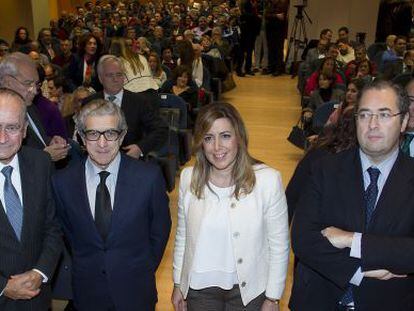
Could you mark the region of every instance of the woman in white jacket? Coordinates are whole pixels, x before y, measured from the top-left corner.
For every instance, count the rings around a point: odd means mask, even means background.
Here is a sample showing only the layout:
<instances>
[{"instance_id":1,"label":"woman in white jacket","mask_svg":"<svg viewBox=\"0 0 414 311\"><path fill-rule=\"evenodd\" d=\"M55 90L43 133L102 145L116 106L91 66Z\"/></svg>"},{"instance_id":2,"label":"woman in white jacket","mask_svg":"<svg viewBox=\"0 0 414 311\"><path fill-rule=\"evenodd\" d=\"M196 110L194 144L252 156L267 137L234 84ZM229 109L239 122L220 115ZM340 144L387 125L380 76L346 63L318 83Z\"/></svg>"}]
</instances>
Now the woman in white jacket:
<instances>
[{"instance_id":1,"label":"woman in white jacket","mask_svg":"<svg viewBox=\"0 0 414 311\"><path fill-rule=\"evenodd\" d=\"M195 166L183 170L180 180L178 222L175 242L173 272L174 284L172 302L176 311L225 311L272 311L279 310L278 302L283 293L287 271L289 252L289 233L286 200L279 172L252 158L247 151L248 142L246 130L240 115L232 105L224 103L204 106L199 113L194 132L194 144Z\"/></svg>"}]
</instances>

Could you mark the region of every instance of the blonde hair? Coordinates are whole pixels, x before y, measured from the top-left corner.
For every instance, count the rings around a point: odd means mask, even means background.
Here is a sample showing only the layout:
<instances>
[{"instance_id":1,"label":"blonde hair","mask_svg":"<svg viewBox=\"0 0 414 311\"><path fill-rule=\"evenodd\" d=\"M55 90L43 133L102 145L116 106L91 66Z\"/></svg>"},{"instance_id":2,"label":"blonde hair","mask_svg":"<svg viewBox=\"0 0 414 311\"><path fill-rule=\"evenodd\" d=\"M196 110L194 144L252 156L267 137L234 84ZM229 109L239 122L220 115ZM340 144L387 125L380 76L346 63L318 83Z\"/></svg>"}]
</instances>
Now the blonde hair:
<instances>
[{"instance_id":1,"label":"blonde hair","mask_svg":"<svg viewBox=\"0 0 414 311\"><path fill-rule=\"evenodd\" d=\"M127 47L126 43L124 38L114 38L111 40L111 44L109 52L111 54L121 58L130 63L132 69L135 76L138 72L140 73L144 68L144 66L140 60L139 55L135 54L131 49Z\"/></svg>"},{"instance_id":2,"label":"blonde hair","mask_svg":"<svg viewBox=\"0 0 414 311\"><path fill-rule=\"evenodd\" d=\"M225 103L219 103L206 106L200 109L195 125L193 140L193 154L195 158L195 162L190 187L192 192L198 199L202 198L206 186L209 187L208 183L212 166L207 159L204 153L203 146L204 135L210 130L213 124L217 119L224 118L228 119L234 130L238 145L238 150L232 171L232 180L235 186L234 193L235 198L238 199L243 194L249 194L254 188L256 181L253 165L261 162L253 158L248 151L248 137L246 129L242 119L239 113L231 104Z\"/></svg>"}]
</instances>

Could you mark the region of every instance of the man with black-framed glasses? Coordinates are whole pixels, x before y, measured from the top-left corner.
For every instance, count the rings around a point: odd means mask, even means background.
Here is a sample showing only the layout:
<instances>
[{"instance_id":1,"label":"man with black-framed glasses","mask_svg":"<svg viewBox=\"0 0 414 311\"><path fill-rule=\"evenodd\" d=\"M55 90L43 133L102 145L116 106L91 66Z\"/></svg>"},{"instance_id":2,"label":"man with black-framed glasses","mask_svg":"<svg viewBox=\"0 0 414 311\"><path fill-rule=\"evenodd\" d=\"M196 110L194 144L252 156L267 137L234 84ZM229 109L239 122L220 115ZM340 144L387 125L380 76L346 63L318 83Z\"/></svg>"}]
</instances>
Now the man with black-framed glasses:
<instances>
[{"instance_id":1,"label":"man with black-framed glasses","mask_svg":"<svg viewBox=\"0 0 414 311\"><path fill-rule=\"evenodd\" d=\"M362 90L355 107L355 118L358 146L334 155L327 156L314 164L308 185L299 199L293 220L292 231L292 247L298 259L290 304L291 311L315 310L413 310L414 306L414 208L414 160L400 151L400 136L405 131L408 120L408 98L402 89L385 81L377 81Z\"/></svg>"},{"instance_id":2,"label":"man with black-framed glasses","mask_svg":"<svg viewBox=\"0 0 414 311\"><path fill-rule=\"evenodd\" d=\"M158 96L148 92L134 93L123 88L125 81L124 67L121 60L115 56L111 55L105 55L100 58L97 69L99 79L103 86L103 91L94 94L84 100L85 104L97 98L105 99L113 102L121 108L125 115L128 128L122 148L123 151L130 156L137 158L143 157L150 152L158 151L164 144L167 140L168 134L168 129L167 125L162 119L159 114L159 101Z\"/></svg>"},{"instance_id":3,"label":"man with black-framed glasses","mask_svg":"<svg viewBox=\"0 0 414 311\"><path fill-rule=\"evenodd\" d=\"M137 160L119 152L123 140L127 131L127 124L123 113L117 105L104 99L97 99L83 106L76 119L76 128L84 143L88 156L86 160L58 172L53 178L52 182L57 204L57 213L70 246L73 260L72 284L74 305L77 310L129 310L154 311L157 298L155 279L155 272L162 258L171 228L171 222L164 180L161 172L157 166Z\"/></svg>"}]
</instances>

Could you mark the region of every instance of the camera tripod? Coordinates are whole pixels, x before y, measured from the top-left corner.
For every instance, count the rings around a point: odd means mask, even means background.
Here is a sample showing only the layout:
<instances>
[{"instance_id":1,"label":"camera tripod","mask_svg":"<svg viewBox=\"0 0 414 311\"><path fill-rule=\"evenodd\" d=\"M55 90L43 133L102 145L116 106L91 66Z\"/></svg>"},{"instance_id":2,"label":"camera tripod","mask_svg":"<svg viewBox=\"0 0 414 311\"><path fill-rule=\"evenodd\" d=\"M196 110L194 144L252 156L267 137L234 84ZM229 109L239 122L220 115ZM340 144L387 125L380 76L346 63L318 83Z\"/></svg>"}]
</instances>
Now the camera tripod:
<instances>
[{"instance_id":1,"label":"camera tripod","mask_svg":"<svg viewBox=\"0 0 414 311\"><path fill-rule=\"evenodd\" d=\"M289 42L286 57L286 63L287 63L293 48L293 56L290 69L290 72L293 78L296 76L298 68L298 55L299 49L304 49L308 42L306 31L305 16L312 25L312 21L308 15L305 10L306 5L295 5L297 12L291 32L291 34L289 38Z\"/></svg>"}]
</instances>

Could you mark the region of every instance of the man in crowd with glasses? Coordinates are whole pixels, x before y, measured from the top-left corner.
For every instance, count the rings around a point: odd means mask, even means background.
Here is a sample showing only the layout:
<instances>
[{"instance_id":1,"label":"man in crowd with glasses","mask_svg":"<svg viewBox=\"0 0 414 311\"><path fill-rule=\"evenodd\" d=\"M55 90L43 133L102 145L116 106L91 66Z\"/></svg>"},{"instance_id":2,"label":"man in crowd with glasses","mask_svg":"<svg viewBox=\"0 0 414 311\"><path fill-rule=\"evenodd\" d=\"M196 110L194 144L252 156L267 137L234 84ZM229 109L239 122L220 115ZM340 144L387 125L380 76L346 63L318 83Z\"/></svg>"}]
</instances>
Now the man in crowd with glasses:
<instances>
[{"instance_id":1,"label":"man in crowd with glasses","mask_svg":"<svg viewBox=\"0 0 414 311\"><path fill-rule=\"evenodd\" d=\"M368 86L362 91L355 110L356 129L359 146L335 155L329 156L314 164L308 186L299 200L298 207L293 220L292 235L292 247L298 259L290 304L292 310L413 310L414 304L414 222L414 161L399 150L400 135L404 132L408 121L408 99L405 93L388 82L381 81Z\"/></svg>"},{"instance_id":2,"label":"man in crowd with glasses","mask_svg":"<svg viewBox=\"0 0 414 311\"><path fill-rule=\"evenodd\" d=\"M47 136L39 115L37 108L33 104L33 100L38 91L39 78L35 63L31 60L29 56L19 52L15 52L6 56L0 63L0 87L10 88L20 94L24 99L27 106L27 111L28 125L26 137L23 144L30 147L43 150L48 153L53 161L58 161L66 158L69 150L69 146L65 139L59 136L55 136L51 138Z\"/></svg>"},{"instance_id":3,"label":"man in crowd with glasses","mask_svg":"<svg viewBox=\"0 0 414 311\"><path fill-rule=\"evenodd\" d=\"M127 130L127 124L123 113L117 105L103 99L97 99L85 105L76 118L76 128L82 139L88 154L86 161L59 171L53 178L52 182L57 204L57 211L72 252L73 265L72 270L74 301L75 308L79 310L129 310L154 311L157 298L155 279L155 272L161 260L169 236L171 224L168 202L163 176L157 166L139 161L119 152Z\"/></svg>"},{"instance_id":4,"label":"man in crowd with glasses","mask_svg":"<svg viewBox=\"0 0 414 311\"><path fill-rule=\"evenodd\" d=\"M58 222L55 216L55 207L52 192L50 185L51 164L46 154L40 151L21 146L27 127L26 106L22 97L14 91L8 89L0 88L0 95L0 241L0 310L9 311L40 310L49 310L51 303L50 283L62 248L61 234Z\"/></svg>"},{"instance_id":5,"label":"man in crowd with glasses","mask_svg":"<svg viewBox=\"0 0 414 311\"><path fill-rule=\"evenodd\" d=\"M149 94L135 93L124 89L123 87L125 80L124 68L120 59L112 55L106 55L100 58L97 68L99 79L103 86L103 91L96 93L85 99L85 103L98 98L109 100L119 106L125 115L128 128L122 148L128 155L137 158L147 155L150 151L156 151L160 149L166 141L168 136L168 128L159 115L158 98L158 94L153 97Z\"/></svg>"}]
</instances>

